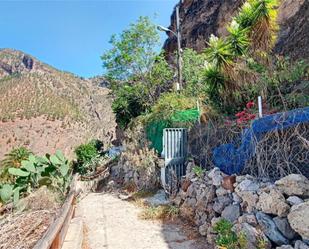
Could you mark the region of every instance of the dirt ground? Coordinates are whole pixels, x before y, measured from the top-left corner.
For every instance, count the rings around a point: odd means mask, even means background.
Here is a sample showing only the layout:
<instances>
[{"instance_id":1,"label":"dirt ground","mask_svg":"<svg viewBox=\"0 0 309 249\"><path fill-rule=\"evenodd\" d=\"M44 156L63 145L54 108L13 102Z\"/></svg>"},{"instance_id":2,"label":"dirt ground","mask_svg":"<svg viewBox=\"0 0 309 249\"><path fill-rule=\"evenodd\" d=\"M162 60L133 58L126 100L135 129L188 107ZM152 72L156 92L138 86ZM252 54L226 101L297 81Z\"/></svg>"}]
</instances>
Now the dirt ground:
<instances>
[{"instance_id":1,"label":"dirt ground","mask_svg":"<svg viewBox=\"0 0 309 249\"><path fill-rule=\"evenodd\" d=\"M90 193L78 203L76 214L82 216L88 231L87 233L89 246L92 249L179 249L210 249L207 245L199 240L191 239L188 234L185 234L182 226L178 224L174 224L170 223L166 224L160 221L142 220L138 216L142 209L131 203L120 199L115 195L111 193L106 193Z\"/></svg>"}]
</instances>

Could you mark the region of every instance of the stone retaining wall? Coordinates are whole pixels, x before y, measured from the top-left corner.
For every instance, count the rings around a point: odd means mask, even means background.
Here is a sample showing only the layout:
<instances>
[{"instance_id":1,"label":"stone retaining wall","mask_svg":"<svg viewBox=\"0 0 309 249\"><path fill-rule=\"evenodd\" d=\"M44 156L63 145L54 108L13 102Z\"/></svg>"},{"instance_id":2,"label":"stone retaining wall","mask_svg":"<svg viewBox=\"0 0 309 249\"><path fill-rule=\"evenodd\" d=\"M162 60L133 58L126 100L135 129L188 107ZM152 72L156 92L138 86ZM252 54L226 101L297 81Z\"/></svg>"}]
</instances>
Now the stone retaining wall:
<instances>
[{"instance_id":1,"label":"stone retaining wall","mask_svg":"<svg viewBox=\"0 0 309 249\"><path fill-rule=\"evenodd\" d=\"M298 249L309 249L309 181L306 177L296 174L289 175L273 183L265 179L256 179L249 175L239 176L228 176L223 173L217 168L204 172L198 176L193 171L194 164L189 162L186 177L182 182L180 191L173 202L180 207L180 212L182 216L192 221L198 226L200 234L207 237L210 242L213 242L216 235L212 228L217 221L223 218L232 222L234 231L244 233L248 241L248 249L253 249L258 248L258 243L261 239L265 241L265 248Z\"/></svg>"}]
</instances>

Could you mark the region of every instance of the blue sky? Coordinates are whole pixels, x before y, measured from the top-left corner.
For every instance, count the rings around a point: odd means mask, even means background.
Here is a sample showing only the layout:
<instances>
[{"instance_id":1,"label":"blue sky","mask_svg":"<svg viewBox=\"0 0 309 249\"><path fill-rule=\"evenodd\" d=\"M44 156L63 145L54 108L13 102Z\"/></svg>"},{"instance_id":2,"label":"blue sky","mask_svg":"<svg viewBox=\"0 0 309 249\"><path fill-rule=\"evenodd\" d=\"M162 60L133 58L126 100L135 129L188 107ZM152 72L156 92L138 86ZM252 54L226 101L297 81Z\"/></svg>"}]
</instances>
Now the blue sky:
<instances>
[{"instance_id":1,"label":"blue sky","mask_svg":"<svg viewBox=\"0 0 309 249\"><path fill-rule=\"evenodd\" d=\"M136 21L138 17L142 15L153 16L157 14L155 22L162 25L168 26L170 22L170 16L174 7L178 0L117 0L77 1L68 0L56 1L46 1L42 0L30 1L0 0L0 48L12 48L24 51L53 66L59 69L72 72L80 76L89 77L103 73L102 62L101 64L100 56L106 49L110 48L109 41L112 34L119 33L129 25L129 23ZM163 32L162 37L162 43L166 37Z\"/></svg>"}]
</instances>

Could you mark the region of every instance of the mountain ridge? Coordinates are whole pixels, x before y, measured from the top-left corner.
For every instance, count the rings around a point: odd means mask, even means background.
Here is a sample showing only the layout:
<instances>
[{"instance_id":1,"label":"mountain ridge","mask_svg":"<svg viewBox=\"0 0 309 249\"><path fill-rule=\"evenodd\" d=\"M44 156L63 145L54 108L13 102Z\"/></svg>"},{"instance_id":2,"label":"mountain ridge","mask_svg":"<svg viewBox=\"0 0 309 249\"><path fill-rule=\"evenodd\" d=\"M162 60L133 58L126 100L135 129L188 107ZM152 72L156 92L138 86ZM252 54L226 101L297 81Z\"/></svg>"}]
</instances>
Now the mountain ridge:
<instances>
[{"instance_id":1,"label":"mountain ridge","mask_svg":"<svg viewBox=\"0 0 309 249\"><path fill-rule=\"evenodd\" d=\"M68 72L61 71L47 64L42 62L30 55L18 50L5 48L0 50L0 154L0 158L13 148L20 146L27 146L35 152L40 153L52 152L56 149L62 149L68 156L72 156L73 149L79 144L93 138L97 138L102 140L106 143L115 139L115 129L116 125L111 106L112 97L108 88L98 86L90 79L84 79Z\"/></svg>"}]
</instances>

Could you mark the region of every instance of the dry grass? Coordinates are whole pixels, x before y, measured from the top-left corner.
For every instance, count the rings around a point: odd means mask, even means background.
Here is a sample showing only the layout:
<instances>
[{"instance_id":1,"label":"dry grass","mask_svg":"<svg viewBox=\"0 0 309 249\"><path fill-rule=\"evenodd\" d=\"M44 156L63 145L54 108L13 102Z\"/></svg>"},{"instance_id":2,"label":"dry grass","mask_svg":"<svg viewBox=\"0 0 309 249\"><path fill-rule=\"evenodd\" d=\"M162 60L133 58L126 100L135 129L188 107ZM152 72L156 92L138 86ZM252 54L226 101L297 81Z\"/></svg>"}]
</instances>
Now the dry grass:
<instances>
[{"instance_id":1,"label":"dry grass","mask_svg":"<svg viewBox=\"0 0 309 249\"><path fill-rule=\"evenodd\" d=\"M5 219L0 220L0 249L17 249L15 248L24 249L28 249L33 248L36 242L41 238L48 227L51 223L55 214L53 211L45 210L37 210L39 211L26 212L19 214L5 217Z\"/></svg>"},{"instance_id":2,"label":"dry grass","mask_svg":"<svg viewBox=\"0 0 309 249\"><path fill-rule=\"evenodd\" d=\"M264 177L274 179L280 178L291 173L300 173L308 177L309 173L309 123L297 125L288 129L282 129L264 134L262 138L253 142L255 147L254 156L246 162L243 173L247 173L260 178ZM234 126L225 125L210 120L207 124L198 125L191 130L189 145L190 154L198 164L207 169L211 169L215 166L212 160L214 148L226 143L233 143L236 148L240 145L241 129Z\"/></svg>"},{"instance_id":3,"label":"dry grass","mask_svg":"<svg viewBox=\"0 0 309 249\"><path fill-rule=\"evenodd\" d=\"M144 207L144 210L140 213L139 218L147 220L175 220L179 215L179 208L175 206L171 205L161 205L163 206L152 207L148 206Z\"/></svg>"}]
</instances>

